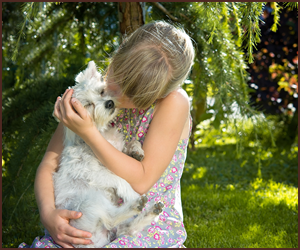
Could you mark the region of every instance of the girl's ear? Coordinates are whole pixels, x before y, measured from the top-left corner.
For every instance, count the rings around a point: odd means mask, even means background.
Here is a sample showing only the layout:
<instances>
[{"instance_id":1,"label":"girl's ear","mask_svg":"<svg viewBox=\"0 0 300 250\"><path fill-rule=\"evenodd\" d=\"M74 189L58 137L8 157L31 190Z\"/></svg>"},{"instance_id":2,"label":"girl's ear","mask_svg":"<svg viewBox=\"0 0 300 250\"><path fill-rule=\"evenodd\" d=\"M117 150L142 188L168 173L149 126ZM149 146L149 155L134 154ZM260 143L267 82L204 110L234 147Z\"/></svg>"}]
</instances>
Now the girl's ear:
<instances>
[{"instance_id":1,"label":"girl's ear","mask_svg":"<svg viewBox=\"0 0 300 250\"><path fill-rule=\"evenodd\" d=\"M76 76L75 81L78 83L82 83L84 81L89 80L94 77L97 77L99 73L97 69L97 67L94 61L90 61L88 64L87 68L82 72L81 72Z\"/></svg>"}]
</instances>

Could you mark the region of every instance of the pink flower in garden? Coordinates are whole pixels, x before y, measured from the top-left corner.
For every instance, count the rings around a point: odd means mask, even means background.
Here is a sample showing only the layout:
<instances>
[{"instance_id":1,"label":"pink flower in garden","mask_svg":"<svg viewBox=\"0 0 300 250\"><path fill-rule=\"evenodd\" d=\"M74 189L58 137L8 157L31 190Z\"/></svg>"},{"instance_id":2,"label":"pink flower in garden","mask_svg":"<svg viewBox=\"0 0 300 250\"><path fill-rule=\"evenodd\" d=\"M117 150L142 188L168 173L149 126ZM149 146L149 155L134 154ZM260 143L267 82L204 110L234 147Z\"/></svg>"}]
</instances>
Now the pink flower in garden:
<instances>
[{"instance_id":1,"label":"pink flower in garden","mask_svg":"<svg viewBox=\"0 0 300 250\"><path fill-rule=\"evenodd\" d=\"M167 190L172 189L172 185L168 185L166 188Z\"/></svg>"},{"instance_id":2,"label":"pink flower in garden","mask_svg":"<svg viewBox=\"0 0 300 250\"><path fill-rule=\"evenodd\" d=\"M142 122L146 122L148 120L146 116L144 116L142 120Z\"/></svg>"},{"instance_id":3,"label":"pink flower in garden","mask_svg":"<svg viewBox=\"0 0 300 250\"><path fill-rule=\"evenodd\" d=\"M160 235L156 233L153 237L155 240L159 240L160 239Z\"/></svg>"},{"instance_id":4,"label":"pink flower in garden","mask_svg":"<svg viewBox=\"0 0 300 250\"><path fill-rule=\"evenodd\" d=\"M140 132L138 135L140 138L143 137L144 133Z\"/></svg>"},{"instance_id":5,"label":"pink flower in garden","mask_svg":"<svg viewBox=\"0 0 300 250\"><path fill-rule=\"evenodd\" d=\"M160 183L160 186L163 187L165 186L164 183Z\"/></svg>"},{"instance_id":6,"label":"pink flower in garden","mask_svg":"<svg viewBox=\"0 0 300 250\"><path fill-rule=\"evenodd\" d=\"M118 242L122 245L126 245L126 243L122 240L121 240Z\"/></svg>"},{"instance_id":7,"label":"pink flower in garden","mask_svg":"<svg viewBox=\"0 0 300 250\"><path fill-rule=\"evenodd\" d=\"M167 178L167 180L172 181L174 178L170 175L168 175Z\"/></svg>"},{"instance_id":8,"label":"pink flower in garden","mask_svg":"<svg viewBox=\"0 0 300 250\"><path fill-rule=\"evenodd\" d=\"M166 212L164 211L163 211L163 215L167 217L170 215Z\"/></svg>"},{"instance_id":9,"label":"pink flower in garden","mask_svg":"<svg viewBox=\"0 0 300 250\"><path fill-rule=\"evenodd\" d=\"M142 108L139 112L140 116L141 115L145 112L144 111Z\"/></svg>"},{"instance_id":10,"label":"pink flower in garden","mask_svg":"<svg viewBox=\"0 0 300 250\"><path fill-rule=\"evenodd\" d=\"M156 230L154 228L150 227L148 230L149 233L152 233Z\"/></svg>"},{"instance_id":11,"label":"pink flower in garden","mask_svg":"<svg viewBox=\"0 0 300 250\"><path fill-rule=\"evenodd\" d=\"M172 173L173 173L177 172L177 168L175 167L172 168Z\"/></svg>"}]
</instances>

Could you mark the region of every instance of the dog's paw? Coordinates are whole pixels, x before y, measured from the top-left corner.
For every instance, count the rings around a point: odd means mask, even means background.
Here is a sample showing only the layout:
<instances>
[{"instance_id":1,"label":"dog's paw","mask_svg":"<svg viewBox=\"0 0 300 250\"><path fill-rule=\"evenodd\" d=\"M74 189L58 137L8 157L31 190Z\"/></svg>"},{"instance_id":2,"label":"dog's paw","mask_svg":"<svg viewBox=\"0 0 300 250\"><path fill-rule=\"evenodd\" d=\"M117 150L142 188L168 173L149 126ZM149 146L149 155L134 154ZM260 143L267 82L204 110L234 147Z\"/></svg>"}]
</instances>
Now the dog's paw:
<instances>
[{"instance_id":1,"label":"dog's paw","mask_svg":"<svg viewBox=\"0 0 300 250\"><path fill-rule=\"evenodd\" d=\"M139 161L142 161L144 158L144 152L142 148L141 143L139 141L133 140L134 141L130 141L127 146L127 150L126 151L128 155Z\"/></svg>"},{"instance_id":2,"label":"dog's paw","mask_svg":"<svg viewBox=\"0 0 300 250\"><path fill-rule=\"evenodd\" d=\"M131 152L130 156L139 161L142 161L144 158L144 154L139 153L141 152L134 151L132 152Z\"/></svg>"},{"instance_id":3,"label":"dog's paw","mask_svg":"<svg viewBox=\"0 0 300 250\"><path fill-rule=\"evenodd\" d=\"M153 213L157 215L159 215L162 211L162 207L163 209L164 205L162 202L159 202L155 204L154 207Z\"/></svg>"},{"instance_id":4,"label":"dog's paw","mask_svg":"<svg viewBox=\"0 0 300 250\"><path fill-rule=\"evenodd\" d=\"M139 199L138 203L140 204L137 206L137 209L140 211L142 211L145 206L146 202L147 204L148 199L146 195L142 195Z\"/></svg>"}]
</instances>

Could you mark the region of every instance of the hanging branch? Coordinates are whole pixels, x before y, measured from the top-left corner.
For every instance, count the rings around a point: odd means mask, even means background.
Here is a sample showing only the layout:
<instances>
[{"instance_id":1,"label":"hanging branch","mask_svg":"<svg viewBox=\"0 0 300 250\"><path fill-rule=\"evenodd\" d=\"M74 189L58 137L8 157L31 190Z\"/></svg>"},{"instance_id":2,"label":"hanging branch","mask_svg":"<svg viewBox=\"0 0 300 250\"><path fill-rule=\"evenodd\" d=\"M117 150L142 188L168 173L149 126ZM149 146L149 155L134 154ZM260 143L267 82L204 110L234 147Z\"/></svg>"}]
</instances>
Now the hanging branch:
<instances>
[{"instance_id":1,"label":"hanging branch","mask_svg":"<svg viewBox=\"0 0 300 250\"><path fill-rule=\"evenodd\" d=\"M162 11L164 13L172 20L177 22L181 22L179 21L181 20L176 17L172 16L168 10L163 7L165 6L163 6L158 2L152 2L152 4Z\"/></svg>"}]
</instances>

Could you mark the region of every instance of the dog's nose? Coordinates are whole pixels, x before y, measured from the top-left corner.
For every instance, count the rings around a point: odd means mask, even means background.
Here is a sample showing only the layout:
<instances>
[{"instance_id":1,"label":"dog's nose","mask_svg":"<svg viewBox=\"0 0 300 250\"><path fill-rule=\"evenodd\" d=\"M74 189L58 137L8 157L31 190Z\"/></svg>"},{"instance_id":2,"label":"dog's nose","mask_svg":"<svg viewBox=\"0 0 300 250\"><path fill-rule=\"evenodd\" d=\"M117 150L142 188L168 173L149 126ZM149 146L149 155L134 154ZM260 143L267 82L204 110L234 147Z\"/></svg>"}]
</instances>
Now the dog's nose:
<instances>
[{"instance_id":1,"label":"dog's nose","mask_svg":"<svg viewBox=\"0 0 300 250\"><path fill-rule=\"evenodd\" d=\"M114 102L111 100L109 100L105 102L105 108L110 109L114 108Z\"/></svg>"}]
</instances>

